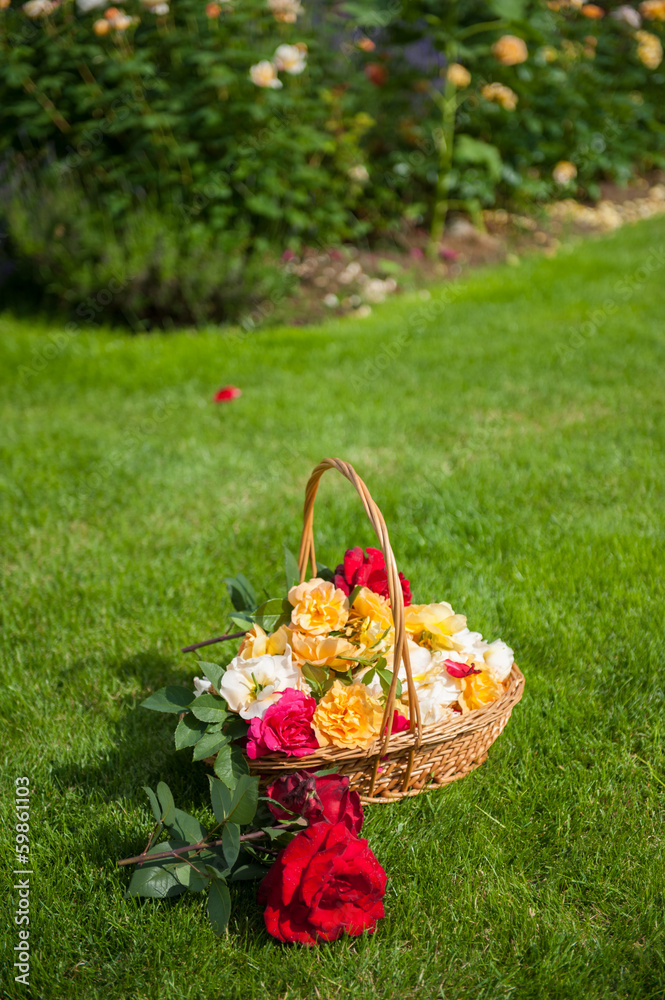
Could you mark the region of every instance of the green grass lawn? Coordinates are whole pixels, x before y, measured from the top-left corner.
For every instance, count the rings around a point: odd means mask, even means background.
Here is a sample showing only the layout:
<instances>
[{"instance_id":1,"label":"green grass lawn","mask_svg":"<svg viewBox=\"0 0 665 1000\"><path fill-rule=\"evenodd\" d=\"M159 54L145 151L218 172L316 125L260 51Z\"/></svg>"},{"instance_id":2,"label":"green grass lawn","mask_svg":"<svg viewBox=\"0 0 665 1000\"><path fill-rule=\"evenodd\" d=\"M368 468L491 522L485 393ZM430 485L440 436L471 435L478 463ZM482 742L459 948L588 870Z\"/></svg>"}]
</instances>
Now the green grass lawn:
<instances>
[{"instance_id":1,"label":"green grass lawn","mask_svg":"<svg viewBox=\"0 0 665 1000\"><path fill-rule=\"evenodd\" d=\"M3 997L186 1000L484 998L653 998L665 996L663 662L665 441L664 220L649 221L545 259L484 271L422 297L397 298L365 320L239 335L223 331L133 337L98 330L73 333L0 318L2 541L2 738L5 947ZM168 682L190 684L196 663L178 648L221 631L228 609L222 577L240 571L274 592L282 581L283 547L298 548L304 484L312 467L327 454L352 461L386 515L399 566L411 580L416 601L446 599L488 637L508 640L527 679L524 698L481 770L442 791L368 810L364 832L389 875L385 918L375 935L306 950L278 945L267 936L252 883L238 887L228 936L216 940L207 924L201 895L165 902L124 898L130 875L115 862L142 849L152 826L142 785L167 780L182 808L199 811L207 800L204 768L172 748L173 721L138 708L145 695ZM12 887L14 778L23 774L32 784L32 969L30 990L13 982L16 892ZM318 558L334 566L346 547L374 542L351 485L328 472L320 490L315 523ZM242 387L243 398L225 407L212 404L213 391L226 382Z\"/></svg>"}]
</instances>

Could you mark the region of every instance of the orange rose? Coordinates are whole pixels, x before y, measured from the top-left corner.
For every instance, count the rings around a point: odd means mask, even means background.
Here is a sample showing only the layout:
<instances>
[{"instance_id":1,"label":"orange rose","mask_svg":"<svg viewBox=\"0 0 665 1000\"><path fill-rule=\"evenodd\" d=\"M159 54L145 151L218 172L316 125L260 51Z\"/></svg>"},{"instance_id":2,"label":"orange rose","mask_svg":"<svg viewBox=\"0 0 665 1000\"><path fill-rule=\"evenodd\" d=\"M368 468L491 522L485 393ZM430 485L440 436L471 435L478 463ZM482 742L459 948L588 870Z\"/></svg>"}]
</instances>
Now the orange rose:
<instances>
[{"instance_id":1,"label":"orange rose","mask_svg":"<svg viewBox=\"0 0 665 1000\"><path fill-rule=\"evenodd\" d=\"M322 636L344 627L348 618L348 599L345 593L332 583L315 577L311 580L291 588L287 597L294 608L291 619L294 626L300 631L309 635Z\"/></svg>"},{"instance_id":2,"label":"orange rose","mask_svg":"<svg viewBox=\"0 0 665 1000\"><path fill-rule=\"evenodd\" d=\"M481 671L480 673L469 675L463 679L464 690L459 699L462 707L469 711L480 708L496 700L504 691L502 684L494 679L487 671Z\"/></svg>"},{"instance_id":3,"label":"orange rose","mask_svg":"<svg viewBox=\"0 0 665 1000\"><path fill-rule=\"evenodd\" d=\"M602 8L595 4L584 4L581 8L582 15L591 19L600 19L604 17L605 12Z\"/></svg>"},{"instance_id":4,"label":"orange rose","mask_svg":"<svg viewBox=\"0 0 665 1000\"><path fill-rule=\"evenodd\" d=\"M332 687L320 701L312 719L312 726L320 746L333 746L352 749L367 749L379 734L383 713L380 702L371 696L363 684L344 685L339 681L335 681Z\"/></svg>"},{"instance_id":5,"label":"orange rose","mask_svg":"<svg viewBox=\"0 0 665 1000\"><path fill-rule=\"evenodd\" d=\"M392 612L389 601L385 598L367 588L362 588L356 596L352 606L353 613L363 618L369 618L384 630L393 627L393 621Z\"/></svg>"}]
</instances>

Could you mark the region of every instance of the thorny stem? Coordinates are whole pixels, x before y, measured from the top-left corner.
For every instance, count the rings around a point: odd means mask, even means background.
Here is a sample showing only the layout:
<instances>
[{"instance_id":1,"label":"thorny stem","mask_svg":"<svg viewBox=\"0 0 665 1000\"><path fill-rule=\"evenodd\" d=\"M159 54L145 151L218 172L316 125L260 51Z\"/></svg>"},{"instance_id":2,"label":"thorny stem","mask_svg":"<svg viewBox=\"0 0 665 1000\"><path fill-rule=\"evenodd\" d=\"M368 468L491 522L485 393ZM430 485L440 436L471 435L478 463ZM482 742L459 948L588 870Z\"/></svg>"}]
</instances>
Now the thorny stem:
<instances>
[{"instance_id":1,"label":"thorny stem","mask_svg":"<svg viewBox=\"0 0 665 1000\"><path fill-rule=\"evenodd\" d=\"M159 860L171 857L176 857L193 852L197 853L208 848L222 845L222 838L211 841L203 840L195 844L183 847L155 853L148 855L144 853L133 857L123 859L116 862L120 866L124 866L141 863L147 860ZM264 838L268 835L263 829L243 834L239 838L241 842L246 841L259 840ZM295 824L293 820L279 825L273 828L284 831ZM295 825L301 825L297 820Z\"/></svg>"}]
</instances>

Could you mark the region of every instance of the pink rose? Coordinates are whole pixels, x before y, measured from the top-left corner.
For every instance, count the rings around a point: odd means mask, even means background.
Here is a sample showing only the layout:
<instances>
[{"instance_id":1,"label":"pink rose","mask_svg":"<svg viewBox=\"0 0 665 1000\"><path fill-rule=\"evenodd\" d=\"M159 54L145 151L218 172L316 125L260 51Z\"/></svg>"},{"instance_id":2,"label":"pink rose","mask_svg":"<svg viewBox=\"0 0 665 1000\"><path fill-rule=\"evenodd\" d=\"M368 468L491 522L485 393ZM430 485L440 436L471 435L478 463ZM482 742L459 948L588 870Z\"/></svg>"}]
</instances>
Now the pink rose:
<instances>
[{"instance_id":1,"label":"pink rose","mask_svg":"<svg viewBox=\"0 0 665 1000\"><path fill-rule=\"evenodd\" d=\"M249 758L254 759L276 752L282 753L288 756L304 757L319 749L319 745L312 728L311 721L316 709L315 699L293 688L286 688L278 701L269 707L262 718L255 717L250 721L246 750Z\"/></svg>"}]
</instances>

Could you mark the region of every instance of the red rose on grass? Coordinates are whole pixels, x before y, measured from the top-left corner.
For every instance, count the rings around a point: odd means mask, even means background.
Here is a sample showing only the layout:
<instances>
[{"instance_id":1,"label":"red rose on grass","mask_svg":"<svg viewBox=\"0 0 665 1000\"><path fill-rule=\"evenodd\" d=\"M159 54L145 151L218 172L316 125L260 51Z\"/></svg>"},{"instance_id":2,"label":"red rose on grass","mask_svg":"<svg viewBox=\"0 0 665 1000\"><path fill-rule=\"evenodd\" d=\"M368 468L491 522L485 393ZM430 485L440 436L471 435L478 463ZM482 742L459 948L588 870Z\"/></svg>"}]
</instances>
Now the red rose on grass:
<instances>
[{"instance_id":1,"label":"red rose on grass","mask_svg":"<svg viewBox=\"0 0 665 1000\"><path fill-rule=\"evenodd\" d=\"M348 595L355 586L363 586L384 597L389 598L388 580L383 553L379 549L368 547L366 552L358 546L346 551L344 558L344 563L339 565L335 571L335 585ZM401 582L405 606L410 605L412 597L409 582L400 571L399 578Z\"/></svg>"},{"instance_id":2,"label":"red rose on grass","mask_svg":"<svg viewBox=\"0 0 665 1000\"><path fill-rule=\"evenodd\" d=\"M286 688L279 699L268 708L262 718L256 717L251 719L248 732L246 752L252 760L278 751L289 756L301 757L306 756L320 748L310 723L317 705L315 699L293 688Z\"/></svg>"},{"instance_id":3,"label":"red rose on grass","mask_svg":"<svg viewBox=\"0 0 665 1000\"><path fill-rule=\"evenodd\" d=\"M356 936L365 931L374 932L378 919L384 916L383 900L387 878L366 840L356 838L343 823L318 822L300 832L279 855L259 887L258 901L265 906L264 919L268 932L279 940L314 945L321 941L335 941L344 933Z\"/></svg>"},{"instance_id":4,"label":"red rose on grass","mask_svg":"<svg viewBox=\"0 0 665 1000\"><path fill-rule=\"evenodd\" d=\"M216 392L213 398L215 402L228 402L240 397L242 395L242 391L238 388L234 386L225 386Z\"/></svg>"},{"instance_id":5,"label":"red rose on grass","mask_svg":"<svg viewBox=\"0 0 665 1000\"><path fill-rule=\"evenodd\" d=\"M291 819L293 813L304 817L310 825L324 820L331 824L342 823L354 834L359 834L363 823L363 813L359 793L351 790L348 777L335 774L319 776L303 770L285 776L274 781L267 789L267 796L274 801L269 804L269 808L275 818L281 821Z\"/></svg>"}]
</instances>

